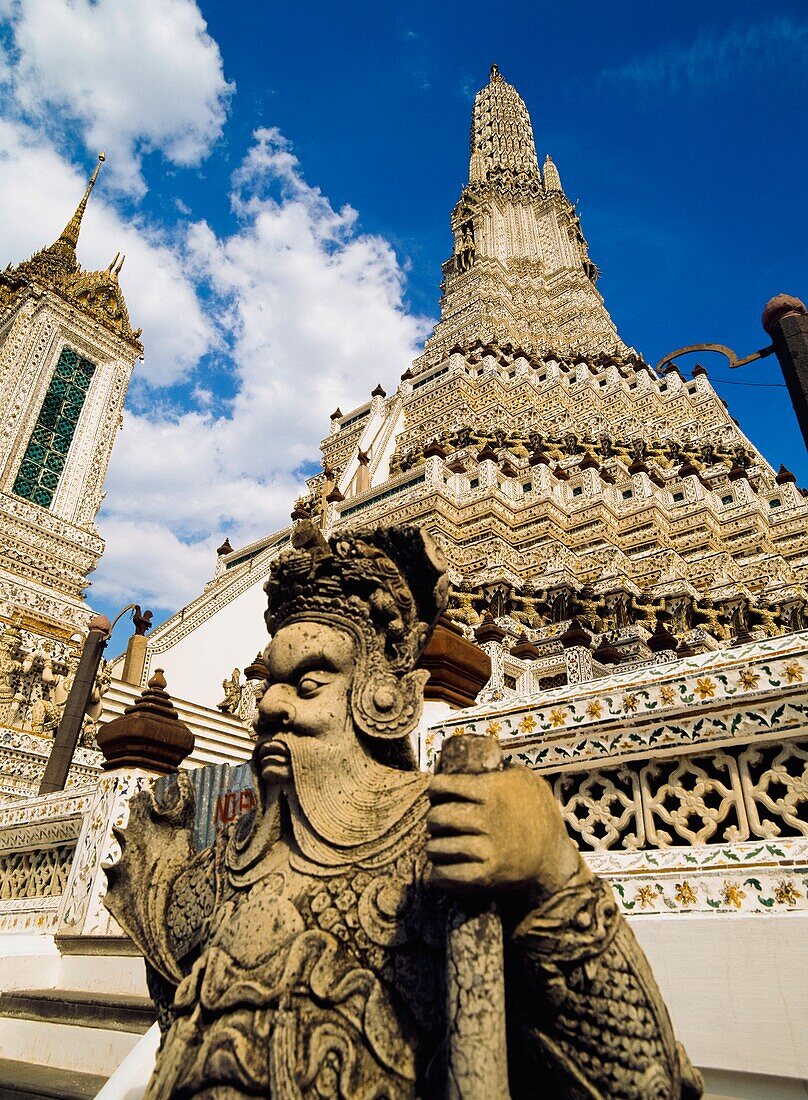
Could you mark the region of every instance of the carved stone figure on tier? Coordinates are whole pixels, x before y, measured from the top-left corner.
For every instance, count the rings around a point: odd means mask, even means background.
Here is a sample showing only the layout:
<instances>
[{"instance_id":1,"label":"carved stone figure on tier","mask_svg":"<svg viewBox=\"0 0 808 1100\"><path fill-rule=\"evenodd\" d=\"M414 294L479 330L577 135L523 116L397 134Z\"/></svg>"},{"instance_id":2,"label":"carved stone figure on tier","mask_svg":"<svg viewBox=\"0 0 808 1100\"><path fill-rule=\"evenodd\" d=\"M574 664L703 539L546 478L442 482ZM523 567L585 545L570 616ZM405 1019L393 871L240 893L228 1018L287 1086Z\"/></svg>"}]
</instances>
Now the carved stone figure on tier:
<instances>
[{"instance_id":1,"label":"carved stone figure on tier","mask_svg":"<svg viewBox=\"0 0 808 1100\"><path fill-rule=\"evenodd\" d=\"M657 613L664 610L664 600L654 600L647 592L641 592L639 597L631 597L630 604L630 615L633 623L643 626L650 631L654 631Z\"/></svg>"},{"instance_id":2,"label":"carved stone figure on tier","mask_svg":"<svg viewBox=\"0 0 808 1100\"><path fill-rule=\"evenodd\" d=\"M725 640L729 638L730 631L725 621L725 617L715 605L712 597L704 597L693 605L692 620L694 624L699 626L718 640Z\"/></svg>"},{"instance_id":3,"label":"carved stone figure on tier","mask_svg":"<svg viewBox=\"0 0 808 1100\"><path fill-rule=\"evenodd\" d=\"M520 593L513 595L513 602L516 606L512 613L512 617L517 621L533 629L539 629L550 621L550 608L546 598L546 593L534 590L531 586L524 586Z\"/></svg>"},{"instance_id":4,"label":"carved stone figure on tier","mask_svg":"<svg viewBox=\"0 0 808 1100\"><path fill-rule=\"evenodd\" d=\"M473 627L478 625L482 619L482 615L474 606L474 600L480 602L482 598L475 588L467 582L462 582L458 588L450 588L449 595L449 604L446 611L446 616L453 621L462 623Z\"/></svg>"},{"instance_id":5,"label":"carved stone figure on tier","mask_svg":"<svg viewBox=\"0 0 808 1100\"><path fill-rule=\"evenodd\" d=\"M601 632L604 628L602 613L606 609L603 603L599 598L591 584L585 583L578 592L572 596L569 607L569 614L577 618L586 629L596 632Z\"/></svg>"},{"instance_id":6,"label":"carved stone figure on tier","mask_svg":"<svg viewBox=\"0 0 808 1100\"><path fill-rule=\"evenodd\" d=\"M109 869L108 907L148 961L151 987L159 1004L163 1036L147 1098L192 1097L363 1098L496 1097L684 1098L701 1096L701 1083L678 1044L648 966L605 883L590 874L567 834L549 784L523 766L498 767L480 774L424 774L417 770L409 738L420 716L426 673L414 667L445 604L447 581L442 553L420 528L392 528L336 534L327 544L313 525L303 522L267 582L268 673L258 711L254 760L259 806L220 833L210 849L193 854L193 787L182 773L162 805L151 790L132 799L120 862ZM471 986L487 978L474 937L459 956L455 913L484 909L495 899L505 948L495 964L508 1006L481 1005L477 1031L507 1029L508 1064L496 1093L473 1087L459 1093L444 1069L468 1023L461 1005L451 1019L440 991L453 988L459 959ZM453 968L447 972L447 914Z\"/></svg>"},{"instance_id":7,"label":"carved stone figure on tier","mask_svg":"<svg viewBox=\"0 0 808 1100\"><path fill-rule=\"evenodd\" d=\"M225 694L223 699L216 707L224 713L234 715L238 714L242 693L242 687L240 683L241 674L239 668L234 668L230 678L225 678L222 682L222 687Z\"/></svg>"},{"instance_id":8,"label":"carved stone figure on tier","mask_svg":"<svg viewBox=\"0 0 808 1100\"><path fill-rule=\"evenodd\" d=\"M23 649L21 627L16 623L11 623L5 627L0 635L0 720L7 721L10 715L10 709L15 696L17 674L21 667L21 656Z\"/></svg>"},{"instance_id":9,"label":"carved stone figure on tier","mask_svg":"<svg viewBox=\"0 0 808 1100\"><path fill-rule=\"evenodd\" d=\"M782 609L770 602L751 603L748 613L749 625L749 630L760 632L766 637L774 637L784 632L784 626Z\"/></svg>"}]
</instances>

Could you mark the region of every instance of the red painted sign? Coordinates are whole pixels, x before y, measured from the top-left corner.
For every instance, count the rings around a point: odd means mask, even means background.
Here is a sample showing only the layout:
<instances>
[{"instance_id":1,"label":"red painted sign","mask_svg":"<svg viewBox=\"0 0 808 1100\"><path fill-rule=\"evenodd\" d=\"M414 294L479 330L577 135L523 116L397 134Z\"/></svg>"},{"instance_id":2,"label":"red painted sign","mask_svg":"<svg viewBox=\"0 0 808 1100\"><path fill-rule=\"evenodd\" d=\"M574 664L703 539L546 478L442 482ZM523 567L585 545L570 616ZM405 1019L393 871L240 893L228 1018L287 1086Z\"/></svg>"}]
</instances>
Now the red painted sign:
<instances>
[{"instance_id":1,"label":"red painted sign","mask_svg":"<svg viewBox=\"0 0 808 1100\"><path fill-rule=\"evenodd\" d=\"M235 820L244 813L254 808L257 804L255 794L252 789L246 788L241 790L222 792L216 799L215 825L217 829Z\"/></svg>"}]
</instances>

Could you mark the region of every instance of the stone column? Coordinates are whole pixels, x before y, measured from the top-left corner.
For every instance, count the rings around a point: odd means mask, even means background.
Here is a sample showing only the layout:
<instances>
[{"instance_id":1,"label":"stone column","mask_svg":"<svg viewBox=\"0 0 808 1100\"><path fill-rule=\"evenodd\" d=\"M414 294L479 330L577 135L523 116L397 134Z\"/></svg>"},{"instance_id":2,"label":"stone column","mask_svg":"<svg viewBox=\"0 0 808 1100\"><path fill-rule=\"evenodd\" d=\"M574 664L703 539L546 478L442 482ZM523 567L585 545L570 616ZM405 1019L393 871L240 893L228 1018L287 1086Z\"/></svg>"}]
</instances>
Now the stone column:
<instances>
[{"instance_id":1,"label":"stone column","mask_svg":"<svg viewBox=\"0 0 808 1100\"><path fill-rule=\"evenodd\" d=\"M591 649L592 637L581 625L577 619L573 617L568 628L560 638L564 651L564 655L568 684L574 684L587 682L593 679L593 669Z\"/></svg>"},{"instance_id":2,"label":"stone column","mask_svg":"<svg viewBox=\"0 0 808 1100\"><path fill-rule=\"evenodd\" d=\"M128 640L121 677L121 681L137 688L141 685L148 649L148 640L144 634L133 634Z\"/></svg>"},{"instance_id":3,"label":"stone column","mask_svg":"<svg viewBox=\"0 0 808 1100\"><path fill-rule=\"evenodd\" d=\"M475 639L482 650L489 657L491 664L491 670L490 679L478 696L478 702L485 702L502 698L504 689L504 660L505 652L502 643L507 633L498 626L490 612L486 611L482 621L475 632Z\"/></svg>"}]
</instances>

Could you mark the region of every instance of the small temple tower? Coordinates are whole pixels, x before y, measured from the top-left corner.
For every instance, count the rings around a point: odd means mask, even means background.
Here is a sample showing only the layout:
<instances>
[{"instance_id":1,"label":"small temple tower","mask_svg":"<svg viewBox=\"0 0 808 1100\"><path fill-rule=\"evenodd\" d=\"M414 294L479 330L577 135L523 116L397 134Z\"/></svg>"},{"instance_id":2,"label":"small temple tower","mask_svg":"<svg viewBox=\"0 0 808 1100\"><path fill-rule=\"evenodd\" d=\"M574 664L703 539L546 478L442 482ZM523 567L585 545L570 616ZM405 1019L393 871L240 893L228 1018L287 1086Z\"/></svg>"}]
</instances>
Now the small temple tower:
<instances>
[{"instance_id":1,"label":"small temple tower","mask_svg":"<svg viewBox=\"0 0 808 1100\"><path fill-rule=\"evenodd\" d=\"M0 273L0 466L0 617L43 639L64 640L84 628L91 614L83 595L104 548L94 523L103 495L103 485L133 364L142 351L139 329L133 332L118 277L124 259L117 256L105 271L83 272L76 255L82 219L104 156L103 152L76 210L57 240L25 261Z\"/></svg>"}]
</instances>

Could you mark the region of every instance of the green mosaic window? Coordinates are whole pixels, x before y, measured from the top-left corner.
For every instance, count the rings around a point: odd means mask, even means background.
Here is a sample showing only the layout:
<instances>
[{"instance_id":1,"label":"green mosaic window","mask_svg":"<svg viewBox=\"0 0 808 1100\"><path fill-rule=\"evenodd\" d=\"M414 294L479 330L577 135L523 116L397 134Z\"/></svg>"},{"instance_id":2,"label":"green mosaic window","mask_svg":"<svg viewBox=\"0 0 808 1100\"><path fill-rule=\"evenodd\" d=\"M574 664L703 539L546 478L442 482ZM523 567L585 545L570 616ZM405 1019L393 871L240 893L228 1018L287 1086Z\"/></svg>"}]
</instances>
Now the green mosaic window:
<instances>
[{"instance_id":1,"label":"green mosaic window","mask_svg":"<svg viewBox=\"0 0 808 1100\"><path fill-rule=\"evenodd\" d=\"M64 347L61 353L13 486L13 493L44 507L49 507L58 484L95 368L93 364L68 347Z\"/></svg>"}]
</instances>

